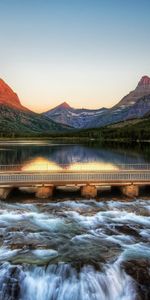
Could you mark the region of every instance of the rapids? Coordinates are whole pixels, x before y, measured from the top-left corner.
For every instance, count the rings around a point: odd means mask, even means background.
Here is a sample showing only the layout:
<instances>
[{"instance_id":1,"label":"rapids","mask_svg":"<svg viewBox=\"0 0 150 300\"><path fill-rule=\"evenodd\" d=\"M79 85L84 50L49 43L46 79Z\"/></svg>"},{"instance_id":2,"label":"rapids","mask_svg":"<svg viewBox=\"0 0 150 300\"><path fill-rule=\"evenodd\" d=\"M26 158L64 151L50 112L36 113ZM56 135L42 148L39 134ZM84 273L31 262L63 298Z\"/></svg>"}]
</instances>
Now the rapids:
<instances>
[{"instance_id":1,"label":"rapids","mask_svg":"<svg viewBox=\"0 0 150 300\"><path fill-rule=\"evenodd\" d=\"M149 299L150 292L147 282L139 282L139 274L145 274L146 281L149 272L150 246L150 200L137 200L132 202L110 201L97 202L93 200L83 200L79 201L48 202L16 203L8 203L0 202L0 300L130 300Z\"/></svg>"}]
</instances>

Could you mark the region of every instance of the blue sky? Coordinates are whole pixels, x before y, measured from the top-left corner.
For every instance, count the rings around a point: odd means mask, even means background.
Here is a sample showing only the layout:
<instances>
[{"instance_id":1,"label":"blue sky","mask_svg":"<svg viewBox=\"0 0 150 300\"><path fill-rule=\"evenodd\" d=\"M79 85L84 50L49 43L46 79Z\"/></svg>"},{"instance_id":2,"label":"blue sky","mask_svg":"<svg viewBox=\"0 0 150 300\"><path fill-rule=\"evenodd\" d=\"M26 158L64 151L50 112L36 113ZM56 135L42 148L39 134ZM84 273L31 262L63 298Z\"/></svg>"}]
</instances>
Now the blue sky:
<instances>
[{"instance_id":1,"label":"blue sky","mask_svg":"<svg viewBox=\"0 0 150 300\"><path fill-rule=\"evenodd\" d=\"M37 111L44 111L64 101L69 102L71 106L94 108L105 106L110 107L118 101L127 93L134 88L142 75L150 75L150 41L149 37L150 27L150 0L144 0L29 0L0 0L0 77L7 81L19 95L22 103Z\"/></svg>"}]
</instances>

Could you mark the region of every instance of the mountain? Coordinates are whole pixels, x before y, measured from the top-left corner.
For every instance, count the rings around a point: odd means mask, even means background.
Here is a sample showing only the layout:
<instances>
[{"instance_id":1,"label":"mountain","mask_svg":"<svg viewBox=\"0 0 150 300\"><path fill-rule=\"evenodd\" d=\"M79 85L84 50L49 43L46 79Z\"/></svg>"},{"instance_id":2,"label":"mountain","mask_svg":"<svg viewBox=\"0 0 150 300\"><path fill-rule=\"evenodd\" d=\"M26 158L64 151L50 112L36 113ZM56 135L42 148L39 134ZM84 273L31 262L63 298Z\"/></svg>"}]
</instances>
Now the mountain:
<instances>
[{"instance_id":1,"label":"mountain","mask_svg":"<svg viewBox=\"0 0 150 300\"><path fill-rule=\"evenodd\" d=\"M105 114L102 115L100 119L96 117L93 122L88 124L88 128L102 127L124 121L132 119L141 118L143 117L150 112L150 94L148 95L138 99L131 105L125 105L117 106L111 109Z\"/></svg>"},{"instance_id":2,"label":"mountain","mask_svg":"<svg viewBox=\"0 0 150 300\"><path fill-rule=\"evenodd\" d=\"M129 108L128 113L126 117L127 120L137 118L141 118L147 115L149 115L150 111L150 94L146 95L137 100L134 105Z\"/></svg>"},{"instance_id":3,"label":"mountain","mask_svg":"<svg viewBox=\"0 0 150 300\"><path fill-rule=\"evenodd\" d=\"M69 129L68 128L68 127L54 122L45 117L35 113L22 111L17 109L15 109L5 105L0 105L0 136L26 136L49 135L53 133L59 132L63 132Z\"/></svg>"},{"instance_id":4,"label":"mountain","mask_svg":"<svg viewBox=\"0 0 150 300\"><path fill-rule=\"evenodd\" d=\"M84 109L75 109L71 107L65 102L58 106L50 110L43 114L54 121L59 123L68 125L79 129L101 127L119 122L133 118L140 118L150 111L150 78L147 76L143 76L139 82L136 88L127 95L117 104L113 107L109 109L105 108L101 108L96 110Z\"/></svg>"},{"instance_id":5,"label":"mountain","mask_svg":"<svg viewBox=\"0 0 150 300\"><path fill-rule=\"evenodd\" d=\"M136 103L137 100L142 97L150 94L150 77L147 76L143 76L139 82L136 88L123 98L115 107L118 107L131 106Z\"/></svg>"},{"instance_id":6,"label":"mountain","mask_svg":"<svg viewBox=\"0 0 150 300\"><path fill-rule=\"evenodd\" d=\"M131 119L144 117L144 115L150 112L150 78L147 76L143 76L139 82L137 86L134 91L132 91L126 96L116 105L107 111L107 113L102 115L101 118L95 118L93 122L88 124L88 128L101 127Z\"/></svg>"},{"instance_id":7,"label":"mountain","mask_svg":"<svg viewBox=\"0 0 150 300\"><path fill-rule=\"evenodd\" d=\"M43 115L56 122L70 126L76 128L84 128L88 127L89 122L93 122L97 116L99 119L101 116L102 115L108 111L108 109L104 108L99 109L95 110L86 109L82 108L81 109L77 109L70 107L68 103L64 102L56 107L44 113L43 114Z\"/></svg>"},{"instance_id":8,"label":"mountain","mask_svg":"<svg viewBox=\"0 0 150 300\"><path fill-rule=\"evenodd\" d=\"M23 111L29 111L26 107L22 106L22 105L16 93L1 79L0 80L0 105L5 105L13 108L16 109Z\"/></svg>"},{"instance_id":9,"label":"mountain","mask_svg":"<svg viewBox=\"0 0 150 300\"><path fill-rule=\"evenodd\" d=\"M16 93L0 78L0 136L10 136L15 135L19 136L28 135L49 135L58 132L64 132L69 129L76 128L76 129L97 128L112 125L110 124L115 124L129 120L139 119L150 115L150 78L147 76L143 76L139 82L136 88L123 98L120 102L110 109L104 108L93 110L81 108L82 109L75 109L65 102L54 108L42 114L38 114L31 111L22 105Z\"/></svg>"},{"instance_id":10,"label":"mountain","mask_svg":"<svg viewBox=\"0 0 150 300\"><path fill-rule=\"evenodd\" d=\"M0 78L0 136L11 136L18 135L16 136L30 135L47 135L56 132L65 131L69 127L58 124L44 116L33 112L28 109L22 105L16 93L14 93L12 89Z\"/></svg>"}]
</instances>

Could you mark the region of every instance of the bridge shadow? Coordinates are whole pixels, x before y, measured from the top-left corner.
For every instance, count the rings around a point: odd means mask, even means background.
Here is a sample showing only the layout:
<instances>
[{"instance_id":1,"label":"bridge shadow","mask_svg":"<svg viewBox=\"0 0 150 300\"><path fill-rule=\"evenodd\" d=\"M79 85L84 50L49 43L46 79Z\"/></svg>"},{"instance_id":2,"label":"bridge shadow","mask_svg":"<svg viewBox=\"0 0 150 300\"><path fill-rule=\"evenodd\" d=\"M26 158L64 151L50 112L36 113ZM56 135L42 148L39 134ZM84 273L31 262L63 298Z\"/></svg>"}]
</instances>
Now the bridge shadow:
<instances>
[{"instance_id":1,"label":"bridge shadow","mask_svg":"<svg viewBox=\"0 0 150 300\"><path fill-rule=\"evenodd\" d=\"M63 187L55 189L54 193L52 197L48 199L37 199L34 192L28 192L22 191L17 188L12 189L6 201L9 202L38 202L63 201L69 201L69 200L73 201L86 199L86 197L81 197L80 189L78 188L64 188ZM119 188L115 187L109 188L110 187L106 187L102 189L98 189L98 193L96 198L95 199L95 200L100 201L112 201L110 200L117 201L127 201L132 200L130 201L134 200L127 197L126 197L120 192ZM140 188L140 193L138 197L138 198L143 199L150 199L150 186L144 186Z\"/></svg>"}]
</instances>

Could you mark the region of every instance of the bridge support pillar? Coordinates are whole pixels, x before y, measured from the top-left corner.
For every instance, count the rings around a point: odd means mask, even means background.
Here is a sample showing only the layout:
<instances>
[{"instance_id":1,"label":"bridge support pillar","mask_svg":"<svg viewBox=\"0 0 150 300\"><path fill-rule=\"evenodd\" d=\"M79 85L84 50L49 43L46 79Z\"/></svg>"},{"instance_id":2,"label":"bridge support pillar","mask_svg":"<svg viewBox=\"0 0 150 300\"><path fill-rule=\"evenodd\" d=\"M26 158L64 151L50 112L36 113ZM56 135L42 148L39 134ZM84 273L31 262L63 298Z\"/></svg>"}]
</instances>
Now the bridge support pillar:
<instances>
[{"instance_id":1,"label":"bridge support pillar","mask_svg":"<svg viewBox=\"0 0 150 300\"><path fill-rule=\"evenodd\" d=\"M97 190L96 186L88 184L89 185L82 186L81 189L81 195L82 197L91 198L95 198L97 195Z\"/></svg>"},{"instance_id":2,"label":"bridge support pillar","mask_svg":"<svg viewBox=\"0 0 150 300\"><path fill-rule=\"evenodd\" d=\"M53 196L54 186L43 186L41 187L37 187L36 196L36 197L42 199L40 198L44 199L48 199L48 198Z\"/></svg>"},{"instance_id":3,"label":"bridge support pillar","mask_svg":"<svg viewBox=\"0 0 150 300\"><path fill-rule=\"evenodd\" d=\"M2 187L4 188L0 188L0 198L1 200L5 200L8 196L10 193L12 189L13 188L6 187Z\"/></svg>"},{"instance_id":4,"label":"bridge support pillar","mask_svg":"<svg viewBox=\"0 0 150 300\"><path fill-rule=\"evenodd\" d=\"M139 194L139 187L140 186L136 185L131 184L133 185L124 186L120 187L120 189L123 194L124 195L130 198L133 198L138 196Z\"/></svg>"}]
</instances>

